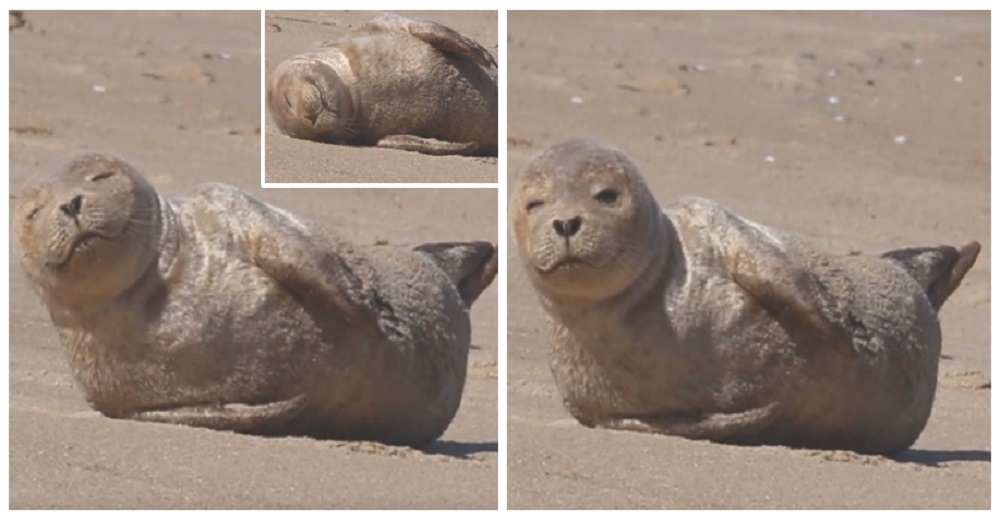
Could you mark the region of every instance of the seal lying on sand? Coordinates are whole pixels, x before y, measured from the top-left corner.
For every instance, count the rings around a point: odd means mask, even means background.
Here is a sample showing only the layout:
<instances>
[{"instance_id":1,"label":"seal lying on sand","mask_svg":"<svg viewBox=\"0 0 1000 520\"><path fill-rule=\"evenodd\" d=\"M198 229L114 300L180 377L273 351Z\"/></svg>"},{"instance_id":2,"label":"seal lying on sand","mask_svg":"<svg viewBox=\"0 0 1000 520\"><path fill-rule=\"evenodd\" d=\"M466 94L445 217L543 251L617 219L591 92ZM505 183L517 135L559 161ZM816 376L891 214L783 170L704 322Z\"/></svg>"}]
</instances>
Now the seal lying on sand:
<instances>
[{"instance_id":1,"label":"seal lying on sand","mask_svg":"<svg viewBox=\"0 0 1000 520\"><path fill-rule=\"evenodd\" d=\"M182 424L251 433L370 440L414 446L430 443L444 432L457 411L463 390L470 339L469 307L492 281L498 268L495 247L484 242L426 244L408 252L387 247L366 249L345 244L315 224L264 203L231 186L206 183L184 197L168 199L160 195L129 163L107 153L81 152L26 187L17 202L16 231L28 277L44 301L68 351L72 372L93 407L109 417Z\"/></svg>"},{"instance_id":2,"label":"seal lying on sand","mask_svg":"<svg viewBox=\"0 0 1000 520\"><path fill-rule=\"evenodd\" d=\"M661 211L635 165L621 151L596 141L572 140L545 151L529 165L516 190L511 211L519 254L548 317L554 354L552 372L569 412L584 425L673 435L738 444L770 444L888 454L906 449L918 438L928 419L936 387L941 335L937 312L974 263L980 247L975 241L958 250L948 247L907 249L889 252L881 257L828 255L801 240L735 215L712 201L688 197Z\"/></svg>"},{"instance_id":3,"label":"seal lying on sand","mask_svg":"<svg viewBox=\"0 0 1000 520\"><path fill-rule=\"evenodd\" d=\"M268 109L278 128L288 136L315 141L376 146L414 151L428 154L497 155L498 115L497 65L490 53L472 40L447 27L433 22L412 20L396 15L384 14L348 33L345 37L318 50L293 57L281 63L271 76L267 90Z\"/></svg>"}]
</instances>

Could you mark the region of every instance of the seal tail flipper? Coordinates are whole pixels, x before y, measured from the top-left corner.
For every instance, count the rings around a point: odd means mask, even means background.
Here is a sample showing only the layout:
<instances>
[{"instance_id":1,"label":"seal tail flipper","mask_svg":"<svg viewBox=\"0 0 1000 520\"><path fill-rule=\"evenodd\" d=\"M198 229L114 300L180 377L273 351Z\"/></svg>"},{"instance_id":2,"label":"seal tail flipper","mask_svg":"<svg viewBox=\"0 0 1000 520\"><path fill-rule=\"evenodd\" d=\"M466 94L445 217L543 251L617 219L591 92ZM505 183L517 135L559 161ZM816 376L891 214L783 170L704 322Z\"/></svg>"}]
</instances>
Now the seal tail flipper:
<instances>
[{"instance_id":1,"label":"seal tail flipper","mask_svg":"<svg viewBox=\"0 0 1000 520\"><path fill-rule=\"evenodd\" d=\"M466 242L428 243L416 247L413 251L425 254L431 258L452 280L467 307L471 307L474 302L479 296L493 281L498 271L498 258L496 248L492 243L478 241Z\"/></svg>"},{"instance_id":2,"label":"seal tail flipper","mask_svg":"<svg viewBox=\"0 0 1000 520\"><path fill-rule=\"evenodd\" d=\"M287 400L253 405L235 404L189 406L160 410L150 410L139 412L122 418L140 421L176 424L219 430L225 430L239 432L266 432L279 430L304 410L307 399L303 394Z\"/></svg>"},{"instance_id":3,"label":"seal tail flipper","mask_svg":"<svg viewBox=\"0 0 1000 520\"><path fill-rule=\"evenodd\" d=\"M933 308L938 311L961 283L965 275L974 264L982 246L975 240L958 249L950 246L905 248L887 252L880 256L904 268L924 289Z\"/></svg>"},{"instance_id":4,"label":"seal tail flipper","mask_svg":"<svg viewBox=\"0 0 1000 520\"><path fill-rule=\"evenodd\" d=\"M376 143L377 147L417 152L427 155L475 155L479 150L478 144L474 142L468 142L464 143L444 141L431 138L401 134L385 136Z\"/></svg>"},{"instance_id":5,"label":"seal tail flipper","mask_svg":"<svg viewBox=\"0 0 1000 520\"><path fill-rule=\"evenodd\" d=\"M360 29L375 30L385 29L405 31L442 52L463 56L485 68L494 71L498 69L497 63L491 54L479 44L450 28L435 22L409 19L395 14L385 13L364 24Z\"/></svg>"}]
</instances>

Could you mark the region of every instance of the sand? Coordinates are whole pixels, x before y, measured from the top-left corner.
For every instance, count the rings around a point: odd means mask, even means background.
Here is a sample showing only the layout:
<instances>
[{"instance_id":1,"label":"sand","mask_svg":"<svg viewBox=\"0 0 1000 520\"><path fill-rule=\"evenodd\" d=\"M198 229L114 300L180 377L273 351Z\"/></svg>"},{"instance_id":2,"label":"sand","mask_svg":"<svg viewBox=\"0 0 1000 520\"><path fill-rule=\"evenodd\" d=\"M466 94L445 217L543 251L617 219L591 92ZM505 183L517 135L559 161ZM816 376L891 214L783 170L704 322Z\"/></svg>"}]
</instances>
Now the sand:
<instances>
[{"instance_id":1,"label":"sand","mask_svg":"<svg viewBox=\"0 0 1000 520\"><path fill-rule=\"evenodd\" d=\"M577 135L599 137L621 146L640 166L661 202L689 193L714 198L749 218L811 238L833 252L879 253L896 247L983 242L980 260L941 312L944 345L937 398L930 422L915 446L896 460L838 452L818 452L772 447L733 447L659 436L586 429L565 412L548 370L549 354L541 310L511 247L508 251L508 507L513 508L988 508L990 504L990 19L988 14L916 13L617 13L510 13L508 17L508 179L515 179L531 157L552 144Z\"/></svg>"},{"instance_id":2,"label":"sand","mask_svg":"<svg viewBox=\"0 0 1000 520\"><path fill-rule=\"evenodd\" d=\"M68 150L92 146L116 151L140 167L163 193L179 193L203 181L221 181L241 187L265 200L340 230L345 238L361 243L383 241L402 247L428 241L482 239L497 241L496 191L488 189L428 190L323 190L261 189L260 13L27 13L24 26L11 30L10 190L15 195L28 175ZM18 263L20 253L12 242L10 256L9 417L10 507L24 508L497 508L497 288L488 288L472 310L473 345L469 377L459 414L441 440L422 451L367 443L320 441L302 438L264 438L191 428L110 420L91 411L73 382L55 331L40 301L32 293Z\"/></svg>"},{"instance_id":3,"label":"sand","mask_svg":"<svg viewBox=\"0 0 1000 520\"><path fill-rule=\"evenodd\" d=\"M332 145L290 138L281 134L268 114L265 126L266 183L429 183L497 183L497 158L448 156L436 157L405 151ZM278 64L290 57L315 48L325 41L339 39L352 28L377 16L377 12L356 12L267 11L265 17L265 77L269 77ZM497 57L497 11L432 11L416 12L398 11L403 16L431 20L448 26L475 40Z\"/></svg>"}]
</instances>

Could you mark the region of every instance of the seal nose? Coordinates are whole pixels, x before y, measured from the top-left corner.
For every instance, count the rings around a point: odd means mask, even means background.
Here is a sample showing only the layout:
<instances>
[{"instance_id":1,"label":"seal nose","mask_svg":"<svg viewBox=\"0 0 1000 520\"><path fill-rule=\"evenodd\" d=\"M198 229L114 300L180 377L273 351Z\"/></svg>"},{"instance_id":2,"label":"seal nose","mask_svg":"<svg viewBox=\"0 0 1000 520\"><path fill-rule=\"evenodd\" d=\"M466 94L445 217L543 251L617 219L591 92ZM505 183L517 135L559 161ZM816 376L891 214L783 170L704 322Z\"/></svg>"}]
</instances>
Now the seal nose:
<instances>
[{"instance_id":1,"label":"seal nose","mask_svg":"<svg viewBox=\"0 0 1000 520\"><path fill-rule=\"evenodd\" d=\"M82 207L82 195L77 195L70 201L59 206L60 210L69 217L74 218L79 215Z\"/></svg>"},{"instance_id":2,"label":"seal nose","mask_svg":"<svg viewBox=\"0 0 1000 520\"><path fill-rule=\"evenodd\" d=\"M566 220L558 220L560 219L553 220L553 226L557 234L562 237L568 238L576 234L580 229L582 222L581 217L577 216Z\"/></svg>"}]
</instances>

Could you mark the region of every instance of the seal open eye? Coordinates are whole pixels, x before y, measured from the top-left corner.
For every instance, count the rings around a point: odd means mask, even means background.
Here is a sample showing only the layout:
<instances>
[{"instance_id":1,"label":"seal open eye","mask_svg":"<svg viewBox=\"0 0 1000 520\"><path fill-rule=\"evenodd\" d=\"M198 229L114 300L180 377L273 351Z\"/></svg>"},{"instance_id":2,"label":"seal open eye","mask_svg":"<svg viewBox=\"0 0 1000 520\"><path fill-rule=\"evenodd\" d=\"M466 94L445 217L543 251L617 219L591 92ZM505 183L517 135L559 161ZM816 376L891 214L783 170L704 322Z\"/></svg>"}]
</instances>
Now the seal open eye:
<instances>
[{"instance_id":1,"label":"seal open eye","mask_svg":"<svg viewBox=\"0 0 1000 520\"><path fill-rule=\"evenodd\" d=\"M30 221L30 220L34 220L34 219L42 208L41 206L36 206L27 214L26 219Z\"/></svg>"},{"instance_id":2,"label":"seal open eye","mask_svg":"<svg viewBox=\"0 0 1000 520\"><path fill-rule=\"evenodd\" d=\"M543 205L543 201L539 200L531 200L526 206L526 211L530 212L542 206Z\"/></svg>"},{"instance_id":3,"label":"seal open eye","mask_svg":"<svg viewBox=\"0 0 1000 520\"><path fill-rule=\"evenodd\" d=\"M114 175L115 171L106 171L97 174L89 178L89 181L94 182L109 178Z\"/></svg>"},{"instance_id":4,"label":"seal open eye","mask_svg":"<svg viewBox=\"0 0 1000 520\"><path fill-rule=\"evenodd\" d=\"M617 202L619 197L619 193L616 189L606 188L595 194L593 198L599 202L603 204L609 205L613 204Z\"/></svg>"}]
</instances>

